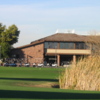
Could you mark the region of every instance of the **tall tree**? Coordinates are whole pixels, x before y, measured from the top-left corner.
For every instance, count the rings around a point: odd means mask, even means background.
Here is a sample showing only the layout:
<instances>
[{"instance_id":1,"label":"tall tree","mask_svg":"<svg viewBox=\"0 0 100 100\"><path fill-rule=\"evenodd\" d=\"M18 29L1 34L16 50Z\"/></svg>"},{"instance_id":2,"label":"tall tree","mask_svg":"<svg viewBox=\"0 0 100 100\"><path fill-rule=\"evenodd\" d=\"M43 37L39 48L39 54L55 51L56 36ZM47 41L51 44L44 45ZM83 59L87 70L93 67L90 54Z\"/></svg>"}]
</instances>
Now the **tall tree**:
<instances>
[{"instance_id":1,"label":"tall tree","mask_svg":"<svg viewBox=\"0 0 100 100\"><path fill-rule=\"evenodd\" d=\"M11 47L9 43L5 42L2 42L1 45L1 54L2 58L8 58L9 56L10 51Z\"/></svg>"},{"instance_id":2,"label":"tall tree","mask_svg":"<svg viewBox=\"0 0 100 100\"><path fill-rule=\"evenodd\" d=\"M14 25L10 26L9 25L8 29L4 29L1 33L1 42L7 42L11 45L12 45L17 42L18 42L18 38L20 31L18 31L18 28Z\"/></svg>"},{"instance_id":3,"label":"tall tree","mask_svg":"<svg viewBox=\"0 0 100 100\"><path fill-rule=\"evenodd\" d=\"M20 31L18 31L18 27L17 29L16 25L14 25L10 26L7 30L6 28L6 32L5 32L7 37L7 41L11 44L9 45L12 45L17 42L18 42L18 38Z\"/></svg>"},{"instance_id":4,"label":"tall tree","mask_svg":"<svg viewBox=\"0 0 100 100\"><path fill-rule=\"evenodd\" d=\"M3 26L1 22L0 25L0 44L2 41L2 33L5 31L6 27L7 26Z\"/></svg>"},{"instance_id":5,"label":"tall tree","mask_svg":"<svg viewBox=\"0 0 100 100\"><path fill-rule=\"evenodd\" d=\"M2 49L1 50L1 54L3 58L10 56L9 55L10 50L12 46L14 43L18 42L18 39L20 31L18 29L16 25L12 25L8 27L8 30L4 24L3 26L0 22L0 44Z\"/></svg>"}]
</instances>

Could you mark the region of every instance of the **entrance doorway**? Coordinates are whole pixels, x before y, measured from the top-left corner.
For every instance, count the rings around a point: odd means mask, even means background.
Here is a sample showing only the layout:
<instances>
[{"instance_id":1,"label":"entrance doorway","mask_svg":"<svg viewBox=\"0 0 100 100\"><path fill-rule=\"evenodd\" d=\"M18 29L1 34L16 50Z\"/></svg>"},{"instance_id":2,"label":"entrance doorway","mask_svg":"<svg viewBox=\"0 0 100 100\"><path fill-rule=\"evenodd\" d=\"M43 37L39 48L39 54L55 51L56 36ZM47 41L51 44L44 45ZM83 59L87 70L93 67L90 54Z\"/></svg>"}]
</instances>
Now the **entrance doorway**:
<instances>
[{"instance_id":1,"label":"entrance doorway","mask_svg":"<svg viewBox=\"0 0 100 100\"><path fill-rule=\"evenodd\" d=\"M65 64L70 64L73 60L73 55L61 55L60 58L60 62L61 66Z\"/></svg>"},{"instance_id":2,"label":"entrance doorway","mask_svg":"<svg viewBox=\"0 0 100 100\"><path fill-rule=\"evenodd\" d=\"M57 63L57 56L45 56L45 63L50 65L51 66L53 64Z\"/></svg>"}]
</instances>

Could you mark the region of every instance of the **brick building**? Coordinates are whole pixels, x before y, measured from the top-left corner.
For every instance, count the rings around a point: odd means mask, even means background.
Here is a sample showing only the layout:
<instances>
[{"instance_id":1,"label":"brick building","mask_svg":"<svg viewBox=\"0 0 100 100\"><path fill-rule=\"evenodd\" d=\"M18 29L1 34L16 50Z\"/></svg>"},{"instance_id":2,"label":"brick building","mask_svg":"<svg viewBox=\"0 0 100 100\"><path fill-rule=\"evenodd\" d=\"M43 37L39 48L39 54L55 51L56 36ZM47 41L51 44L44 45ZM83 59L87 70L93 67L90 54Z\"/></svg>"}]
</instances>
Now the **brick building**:
<instances>
[{"instance_id":1,"label":"brick building","mask_svg":"<svg viewBox=\"0 0 100 100\"><path fill-rule=\"evenodd\" d=\"M57 33L50 36L46 37L45 37L35 41L31 42L30 44L26 45L16 48L13 49L11 55L12 53L12 57L15 57L20 59L20 58L25 60L26 63L45 63L43 62L48 63L57 63L59 67L63 62L68 61L73 61L75 63L79 57L83 56L87 56L91 54L91 50L90 49L86 44L87 36L80 35L67 33Z\"/></svg>"}]
</instances>

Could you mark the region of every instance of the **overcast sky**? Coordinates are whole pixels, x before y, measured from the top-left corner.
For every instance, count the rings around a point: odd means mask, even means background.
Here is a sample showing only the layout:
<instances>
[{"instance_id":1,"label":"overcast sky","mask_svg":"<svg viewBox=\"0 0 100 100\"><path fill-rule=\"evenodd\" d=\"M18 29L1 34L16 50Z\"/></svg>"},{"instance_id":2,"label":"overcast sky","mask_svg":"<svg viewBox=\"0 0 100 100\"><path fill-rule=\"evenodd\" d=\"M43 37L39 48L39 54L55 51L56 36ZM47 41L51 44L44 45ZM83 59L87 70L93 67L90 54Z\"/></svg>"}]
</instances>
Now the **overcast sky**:
<instances>
[{"instance_id":1,"label":"overcast sky","mask_svg":"<svg viewBox=\"0 0 100 100\"><path fill-rule=\"evenodd\" d=\"M20 31L19 41L14 46L16 47L28 44L32 41L36 40L37 39L51 35L55 33L57 29L73 29L79 34L88 34L88 32L93 30L100 31L100 0L0 0L0 23L9 26L13 24L15 24L18 28Z\"/></svg>"}]
</instances>

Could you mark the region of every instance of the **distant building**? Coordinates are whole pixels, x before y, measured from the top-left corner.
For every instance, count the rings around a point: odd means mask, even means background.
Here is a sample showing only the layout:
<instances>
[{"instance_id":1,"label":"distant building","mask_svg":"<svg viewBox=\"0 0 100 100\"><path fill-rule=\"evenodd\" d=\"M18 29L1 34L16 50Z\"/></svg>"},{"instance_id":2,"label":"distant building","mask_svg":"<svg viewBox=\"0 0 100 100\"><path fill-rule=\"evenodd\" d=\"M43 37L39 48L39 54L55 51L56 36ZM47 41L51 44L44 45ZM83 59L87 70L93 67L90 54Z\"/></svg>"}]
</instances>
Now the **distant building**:
<instances>
[{"instance_id":1,"label":"distant building","mask_svg":"<svg viewBox=\"0 0 100 100\"><path fill-rule=\"evenodd\" d=\"M12 57L15 57L21 59L19 58L23 58L26 61L24 62L31 63L50 63L54 64L52 63L57 63L59 67L63 62L67 61L76 63L77 59L83 56L87 56L91 54L91 52L90 48L86 45L85 41L87 40L87 36L79 35L73 33L69 34L71 33L57 33L55 34L54 34L50 36L39 39L30 43L31 44L26 45L13 49L11 55L12 53Z\"/></svg>"}]
</instances>

